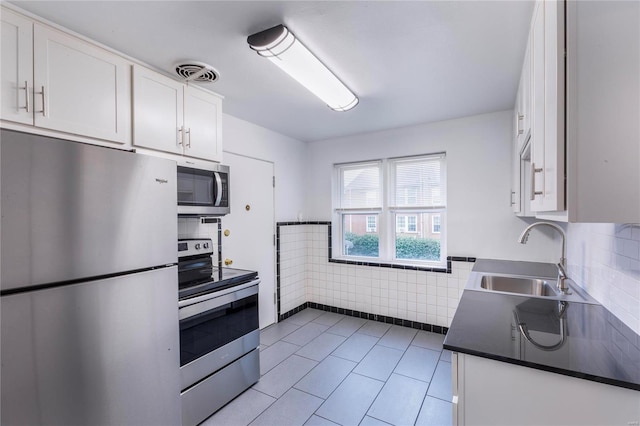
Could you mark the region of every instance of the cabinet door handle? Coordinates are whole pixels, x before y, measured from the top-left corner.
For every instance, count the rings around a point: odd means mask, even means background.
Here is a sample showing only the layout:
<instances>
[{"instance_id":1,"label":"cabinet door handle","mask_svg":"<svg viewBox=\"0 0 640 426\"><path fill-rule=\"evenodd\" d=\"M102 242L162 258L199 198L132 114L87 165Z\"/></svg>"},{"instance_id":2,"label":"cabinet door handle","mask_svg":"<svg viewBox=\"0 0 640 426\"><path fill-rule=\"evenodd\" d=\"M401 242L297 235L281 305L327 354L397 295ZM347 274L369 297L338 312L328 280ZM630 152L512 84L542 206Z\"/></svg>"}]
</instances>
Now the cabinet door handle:
<instances>
[{"instance_id":1,"label":"cabinet door handle","mask_svg":"<svg viewBox=\"0 0 640 426\"><path fill-rule=\"evenodd\" d=\"M544 170L541 168L537 168L535 167L535 163L531 163L531 194L530 199L531 201L535 200L535 196L537 195L541 195L544 193L541 191L535 191L535 175L536 173L540 173Z\"/></svg>"},{"instance_id":2,"label":"cabinet door handle","mask_svg":"<svg viewBox=\"0 0 640 426\"><path fill-rule=\"evenodd\" d=\"M183 144L183 126L182 126L178 128L177 129L177 144L178 146L182 146Z\"/></svg>"},{"instance_id":3,"label":"cabinet door handle","mask_svg":"<svg viewBox=\"0 0 640 426\"><path fill-rule=\"evenodd\" d=\"M511 204L512 206L516 204L515 201L515 193L516 195L515 191L511 191L510 197L511 201Z\"/></svg>"},{"instance_id":4,"label":"cabinet door handle","mask_svg":"<svg viewBox=\"0 0 640 426\"><path fill-rule=\"evenodd\" d=\"M24 84L25 83L24 87L19 87L20 90L25 90L25 106L26 112L30 112L30 99L29 92L28 81L25 80Z\"/></svg>"},{"instance_id":5,"label":"cabinet door handle","mask_svg":"<svg viewBox=\"0 0 640 426\"><path fill-rule=\"evenodd\" d=\"M46 102L45 87L43 86L41 86L41 92L34 92L34 94L40 94L42 97L42 110L36 112L41 112L44 118L45 117L47 116L46 109Z\"/></svg>"},{"instance_id":6,"label":"cabinet door handle","mask_svg":"<svg viewBox=\"0 0 640 426\"><path fill-rule=\"evenodd\" d=\"M188 135L188 142L186 146L189 148L191 148L191 129L189 128L185 130L185 134Z\"/></svg>"},{"instance_id":7,"label":"cabinet door handle","mask_svg":"<svg viewBox=\"0 0 640 426\"><path fill-rule=\"evenodd\" d=\"M523 133L524 131L525 130L520 128L520 120L521 122L524 118L524 115L522 114L518 114L518 135L524 134Z\"/></svg>"}]
</instances>

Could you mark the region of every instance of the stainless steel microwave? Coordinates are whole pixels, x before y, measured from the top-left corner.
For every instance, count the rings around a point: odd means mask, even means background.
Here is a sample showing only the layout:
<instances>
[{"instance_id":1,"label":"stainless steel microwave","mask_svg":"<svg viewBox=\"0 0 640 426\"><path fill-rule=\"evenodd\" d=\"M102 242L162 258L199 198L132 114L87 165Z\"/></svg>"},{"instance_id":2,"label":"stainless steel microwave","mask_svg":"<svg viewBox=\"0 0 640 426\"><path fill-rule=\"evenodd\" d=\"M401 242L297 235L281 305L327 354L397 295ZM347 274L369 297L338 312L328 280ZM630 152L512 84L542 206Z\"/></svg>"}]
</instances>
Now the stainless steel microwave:
<instances>
[{"instance_id":1,"label":"stainless steel microwave","mask_svg":"<svg viewBox=\"0 0 640 426\"><path fill-rule=\"evenodd\" d=\"M229 167L222 165L213 165L207 169L185 167L181 166L177 166L177 191L178 215L201 216L220 216L230 213L230 205L229 188L230 184L229 175Z\"/></svg>"}]
</instances>

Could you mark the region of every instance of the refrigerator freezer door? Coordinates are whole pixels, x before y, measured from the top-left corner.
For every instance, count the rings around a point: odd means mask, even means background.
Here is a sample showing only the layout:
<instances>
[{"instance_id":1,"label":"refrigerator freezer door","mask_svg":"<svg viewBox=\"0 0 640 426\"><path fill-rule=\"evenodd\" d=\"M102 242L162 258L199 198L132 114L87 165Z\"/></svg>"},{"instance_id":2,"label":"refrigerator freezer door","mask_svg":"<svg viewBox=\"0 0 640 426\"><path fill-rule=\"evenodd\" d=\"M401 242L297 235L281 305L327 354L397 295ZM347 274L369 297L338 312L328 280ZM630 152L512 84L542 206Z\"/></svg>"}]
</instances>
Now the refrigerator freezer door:
<instances>
[{"instance_id":1,"label":"refrigerator freezer door","mask_svg":"<svg viewBox=\"0 0 640 426\"><path fill-rule=\"evenodd\" d=\"M174 161L73 142L5 130L1 130L0 140L1 156L1 289L6 290L37 285L98 277L177 262L177 208L176 165Z\"/></svg>"},{"instance_id":2,"label":"refrigerator freezer door","mask_svg":"<svg viewBox=\"0 0 640 426\"><path fill-rule=\"evenodd\" d=\"M118 277L1 297L1 408L3 424L130 425L177 425L181 423L177 290L177 266Z\"/></svg>"}]
</instances>

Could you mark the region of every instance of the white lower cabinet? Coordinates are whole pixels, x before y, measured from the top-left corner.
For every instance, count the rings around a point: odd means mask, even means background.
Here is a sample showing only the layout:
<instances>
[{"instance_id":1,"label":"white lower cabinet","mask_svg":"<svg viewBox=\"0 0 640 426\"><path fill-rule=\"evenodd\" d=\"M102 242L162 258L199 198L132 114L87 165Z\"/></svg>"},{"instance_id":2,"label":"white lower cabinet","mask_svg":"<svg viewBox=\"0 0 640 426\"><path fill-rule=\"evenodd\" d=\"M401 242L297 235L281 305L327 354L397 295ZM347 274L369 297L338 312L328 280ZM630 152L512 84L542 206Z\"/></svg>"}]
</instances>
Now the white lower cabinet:
<instances>
[{"instance_id":1,"label":"white lower cabinet","mask_svg":"<svg viewBox=\"0 0 640 426\"><path fill-rule=\"evenodd\" d=\"M616 425L627 426L640 424L640 392L629 389L512 364L460 353L452 353L453 394L453 425Z\"/></svg>"}]
</instances>

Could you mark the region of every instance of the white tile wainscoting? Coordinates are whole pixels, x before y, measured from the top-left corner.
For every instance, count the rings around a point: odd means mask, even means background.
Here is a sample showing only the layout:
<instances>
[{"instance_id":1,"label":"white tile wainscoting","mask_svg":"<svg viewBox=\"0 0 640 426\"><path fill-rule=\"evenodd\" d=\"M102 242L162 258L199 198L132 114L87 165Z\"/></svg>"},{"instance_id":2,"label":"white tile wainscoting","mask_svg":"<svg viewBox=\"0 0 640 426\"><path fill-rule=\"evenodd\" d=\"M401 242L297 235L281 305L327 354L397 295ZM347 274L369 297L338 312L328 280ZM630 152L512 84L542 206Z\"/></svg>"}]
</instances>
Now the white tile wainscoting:
<instances>
[{"instance_id":1,"label":"white tile wainscoting","mask_svg":"<svg viewBox=\"0 0 640 426\"><path fill-rule=\"evenodd\" d=\"M329 261L329 222L284 222L278 224L278 266L277 270L278 292L278 311L279 315L295 310L308 302L319 305L404 320L441 327L448 327L454 315L471 269L474 259L459 261L454 258L448 262L449 270L432 271L358 265L347 263L337 263Z\"/></svg>"}]
</instances>

